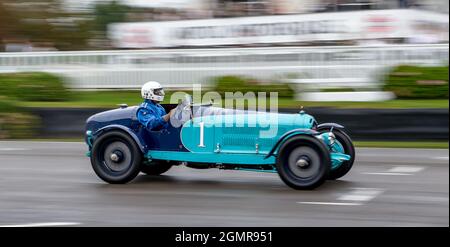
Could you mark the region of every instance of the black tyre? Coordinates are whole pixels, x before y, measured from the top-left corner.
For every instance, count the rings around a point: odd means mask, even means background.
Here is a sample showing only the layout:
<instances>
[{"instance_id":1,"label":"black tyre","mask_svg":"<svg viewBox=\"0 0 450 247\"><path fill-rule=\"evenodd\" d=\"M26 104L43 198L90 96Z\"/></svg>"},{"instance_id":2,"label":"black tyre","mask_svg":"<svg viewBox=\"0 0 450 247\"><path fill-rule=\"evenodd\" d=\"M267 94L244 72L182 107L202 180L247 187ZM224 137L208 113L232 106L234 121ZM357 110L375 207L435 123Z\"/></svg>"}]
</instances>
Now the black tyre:
<instances>
[{"instance_id":1,"label":"black tyre","mask_svg":"<svg viewBox=\"0 0 450 247\"><path fill-rule=\"evenodd\" d=\"M127 134L121 131L112 131L106 133L101 136L94 142L92 150L91 161L92 166L95 172L100 178L106 182L114 184L120 184L129 182L137 176L140 170L140 166L142 162L142 154L139 148L133 139Z\"/></svg>"},{"instance_id":2,"label":"black tyre","mask_svg":"<svg viewBox=\"0 0 450 247\"><path fill-rule=\"evenodd\" d=\"M333 133L336 137L336 139L342 146L344 150L344 153L351 156L351 160L343 162L338 168L334 169L330 169L330 171L327 179L332 180L338 179L342 177L348 173L351 169L353 165L355 158L355 149L351 139L345 132L339 129L333 129ZM322 128L324 129L319 129L318 131L323 133L325 132L329 132L331 128Z\"/></svg>"},{"instance_id":3,"label":"black tyre","mask_svg":"<svg viewBox=\"0 0 450 247\"><path fill-rule=\"evenodd\" d=\"M278 173L283 182L295 189L312 189L317 187L323 183L326 179L331 166L330 155L324 143L314 137L308 136L296 136L288 140L280 147L276 164Z\"/></svg>"},{"instance_id":4,"label":"black tyre","mask_svg":"<svg viewBox=\"0 0 450 247\"><path fill-rule=\"evenodd\" d=\"M141 172L142 172L148 175L159 175L164 173L168 171L174 164L174 162L164 161L157 161L155 160L149 163L143 163L141 166Z\"/></svg>"}]
</instances>

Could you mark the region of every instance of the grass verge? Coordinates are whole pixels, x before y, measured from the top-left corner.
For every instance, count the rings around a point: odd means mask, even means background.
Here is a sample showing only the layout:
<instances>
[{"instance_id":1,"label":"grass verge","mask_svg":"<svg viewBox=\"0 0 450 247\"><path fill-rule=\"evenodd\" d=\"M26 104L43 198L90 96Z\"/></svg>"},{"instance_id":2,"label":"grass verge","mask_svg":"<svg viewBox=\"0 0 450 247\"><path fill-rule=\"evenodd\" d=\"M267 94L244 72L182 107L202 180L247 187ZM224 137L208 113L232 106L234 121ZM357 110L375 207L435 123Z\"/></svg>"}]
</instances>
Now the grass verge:
<instances>
[{"instance_id":1,"label":"grass verge","mask_svg":"<svg viewBox=\"0 0 450 247\"><path fill-rule=\"evenodd\" d=\"M117 107L117 104L125 103L129 105L139 105L142 101L139 91L81 91L73 93L75 94L69 101L59 102L17 102L17 105L27 107L51 107L74 108L113 108ZM299 101L289 98L278 98L278 104L280 108L296 108L300 109L301 106L308 107L322 107L345 108L388 108L397 109L402 108L406 109L417 108L449 108L449 101L445 99L415 100L394 100L379 102L311 102ZM164 103L169 103L170 101L171 92L167 92Z\"/></svg>"}]
</instances>

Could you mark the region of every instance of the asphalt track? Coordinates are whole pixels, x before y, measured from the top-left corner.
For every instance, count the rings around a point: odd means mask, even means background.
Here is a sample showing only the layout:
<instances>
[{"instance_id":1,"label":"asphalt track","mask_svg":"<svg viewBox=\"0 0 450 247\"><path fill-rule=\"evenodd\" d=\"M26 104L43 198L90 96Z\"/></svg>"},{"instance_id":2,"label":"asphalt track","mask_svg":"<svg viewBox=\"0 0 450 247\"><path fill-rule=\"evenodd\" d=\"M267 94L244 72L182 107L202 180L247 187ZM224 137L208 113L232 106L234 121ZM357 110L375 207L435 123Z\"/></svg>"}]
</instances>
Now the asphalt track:
<instances>
[{"instance_id":1,"label":"asphalt track","mask_svg":"<svg viewBox=\"0 0 450 247\"><path fill-rule=\"evenodd\" d=\"M109 185L98 179L92 170L88 158L84 156L87 147L82 143L29 142L0 141L0 226L445 226L449 227L449 150L357 148L357 159L351 172L340 180L327 182L318 189L311 191L295 191L284 185L277 174L219 170L197 170L184 167L175 167L161 177L139 175L133 182L125 185Z\"/></svg>"}]
</instances>

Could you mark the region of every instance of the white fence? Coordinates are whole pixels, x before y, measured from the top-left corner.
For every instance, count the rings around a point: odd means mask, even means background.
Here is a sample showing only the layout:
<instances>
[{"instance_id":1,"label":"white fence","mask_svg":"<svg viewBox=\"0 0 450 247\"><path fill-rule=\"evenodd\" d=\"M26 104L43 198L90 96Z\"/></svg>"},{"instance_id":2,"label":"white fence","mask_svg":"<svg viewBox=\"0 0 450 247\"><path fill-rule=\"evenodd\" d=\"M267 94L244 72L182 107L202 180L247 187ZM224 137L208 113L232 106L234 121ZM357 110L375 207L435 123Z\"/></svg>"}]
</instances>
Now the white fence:
<instances>
[{"instance_id":1,"label":"white fence","mask_svg":"<svg viewBox=\"0 0 450 247\"><path fill-rule=\"evenodd\" d=\"M116 89L139 88L145 81L156 80L170 88L189 88L194 83L201 83L206 86L212 77L226 75L244 75L262 79L277 79L285 82L314 84L320 87L351 87L355 88L366 87L378 88L380 73L392 66L403 64L429 65L448 64L449 48L447 43L437 45L394 45L372 46L308 47L231 48L201 49L132 50L53 52L8 53L0 53L0 73L28 71L43 71L61 74L67 78L70 87L77 89L101 89L112 88Z\"/></svg>"}]
</instances>

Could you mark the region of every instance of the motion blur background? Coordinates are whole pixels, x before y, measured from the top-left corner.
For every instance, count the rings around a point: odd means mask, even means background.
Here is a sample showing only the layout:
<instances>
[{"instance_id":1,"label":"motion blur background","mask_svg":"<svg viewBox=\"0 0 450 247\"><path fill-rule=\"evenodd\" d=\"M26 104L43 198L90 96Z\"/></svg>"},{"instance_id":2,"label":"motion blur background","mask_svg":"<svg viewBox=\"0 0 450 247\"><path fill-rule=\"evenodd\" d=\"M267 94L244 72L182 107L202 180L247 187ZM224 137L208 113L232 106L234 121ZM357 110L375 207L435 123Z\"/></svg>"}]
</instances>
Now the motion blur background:
<instances>
[{"instance_id":1,"label":"motion blur background","mask_svg":"<svg viewBox=\"0 0 450 247\"><path fill-rule=\"evenodd\" d=\"M118 0L0 0L0 226L277 226L449 226L448 83L449 2L445 0ZM341 123L356 145L356 160L351 172L341 179L329 182L313 191L295 191L285 186L277 175L214 169L194 170L179 165L161 176L140 175L128 185L109 185L99 180L92 171L83 138L86 118L122 103L133 105L141 103L139 88L148 80L158 80L166 89L166 104L175 90L190 93L193 84L201 84L204 91L230 92L278 92L279 112L297 113L302 107L320 122Z\"/></svg>"},{"instance_id":2,"label":"motion blur background","mask_svg":"<svg viewBox=\"0 0 450 247\"><path fill-rule=\"evenodd\" d=\"M141 101L138 90L143 83L150 80L160 81L170 92L177 90L191 91L194 83L202 84L204 90L227 91L275 91L279 93L279 111L294 112L303 106L321 122L337 121L347 126L354 139L365 145L373 145L365 142L383 141L380 145L412 145L411 140L424 147L448 147L448 33L449 2L444 0L180 0L0 0L0 139L41 138L82 138L85 119L91 114L115 107L118 103L137 104Z\"/></svg>"}]
</instances>

